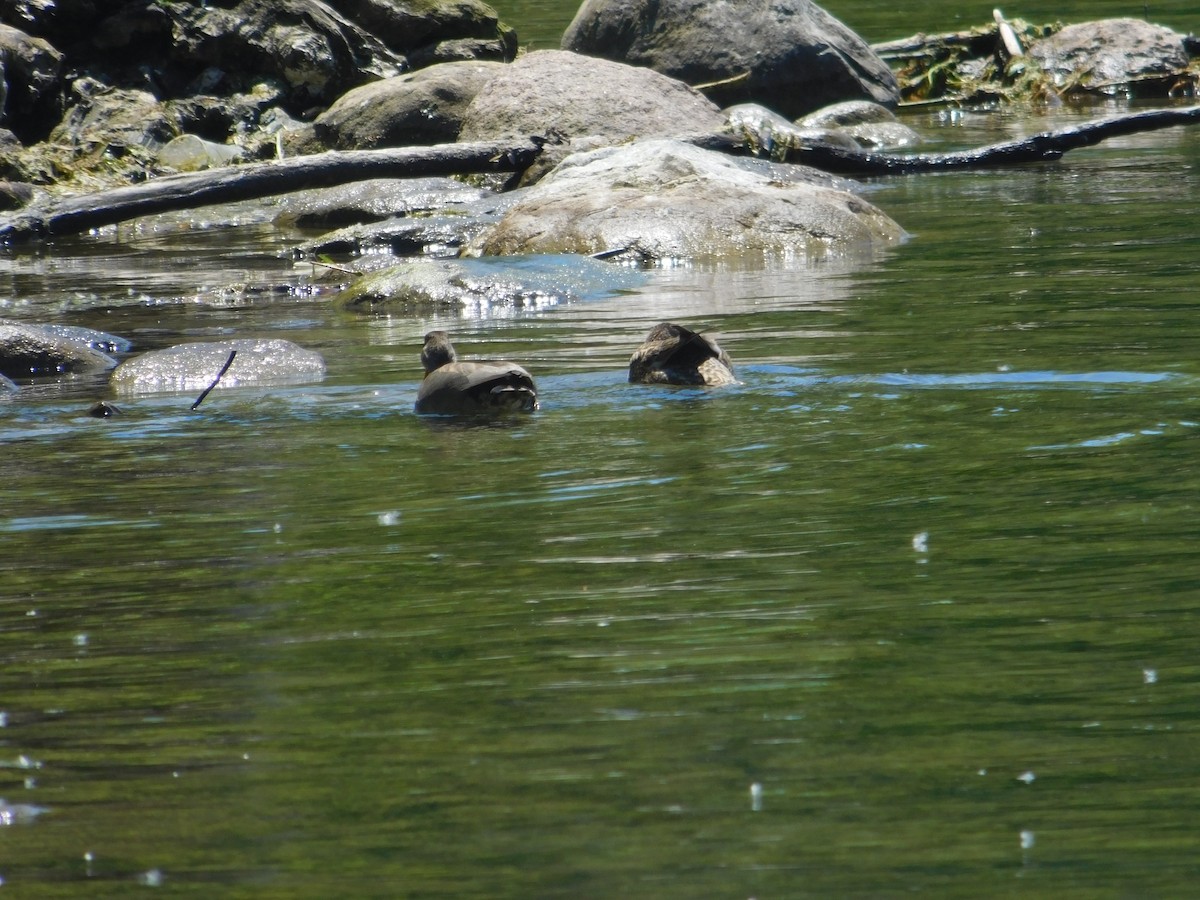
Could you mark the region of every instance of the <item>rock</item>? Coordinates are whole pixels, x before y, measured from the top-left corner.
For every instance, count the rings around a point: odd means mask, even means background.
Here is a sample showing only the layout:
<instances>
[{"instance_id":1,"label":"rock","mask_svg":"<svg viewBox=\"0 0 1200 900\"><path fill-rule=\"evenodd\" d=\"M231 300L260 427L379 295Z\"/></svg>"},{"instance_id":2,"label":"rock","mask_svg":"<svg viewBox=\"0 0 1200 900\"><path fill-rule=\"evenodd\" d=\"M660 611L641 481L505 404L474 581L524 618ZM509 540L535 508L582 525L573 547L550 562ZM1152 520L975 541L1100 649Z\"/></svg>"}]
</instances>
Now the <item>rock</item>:
<instances>
[{"instance_id":1,"label":"rock","mask_svg":"<svg viewBox=\"0 0 1200 900\"><path fill-rule=\"evenodd\" d=\"M12 378L44 377L71 374L87 374L107 371L117 365L117 361L107 353L128 349L128 342L114 336L88 329L65 326L0 322L0 374Z\"/></svg>"},{"instance_id":2,"label":"rock","mask_svg":"<svg viewBox=\"0 0 1200 900\"><path fill-rule=\"evenodd\" d=\"M484 192L484 196L477 200L445 207L433 214L407 215L394 215L375 223L350 225L301 244L293 250L297 258L317 258L330 255L353 256L384 250L396 256L455 256L469 241L495 222L516 200L515 193L495 194Z\"/></svg>"},{"instance_id":3,"label":"rock","mask_svg":"<svg viewBox=\"0 0 1200 900\"><path fill-rule=\"evenodd\" d=\"M112 89L89 79L81 79L72 86L78 101L71 108L64 119L50 134L50 142L63 147L72 147L79 153L100 152L119 157L131 149L140 148L153 153L179 134L178 126L163 104L147 91Z\"/></svg>"},{"instance_id":4,"label":"rock","mask_svg":"<svg viewBox=\"0 0 1200 900\"><path fill-rule=\"evenodd\" d=\"M861 145L851 137L839 125L808 127L790 121L784 117L758 104L739 104L725 109L727 130L749 137L755 144L769 153L773 145L780 143L793 146L820 144L854 150L862 150Z\"/></svg>"},{"instance_id":5,"label":"rock","mask_svg":"<svg viewBox=\"0 0 1200 900\"><path fill-rule=\"evenodd\" d=\"M0 22L45 39L56 46L64 48L90 36L99 15L98 9L117 9L125 0L37 0L5 0L0 6Z\"/></svg>"},{"instance_id":6,"label":"rock","mask_svg":"<svg viewBox=\"0 0 1200 900\"><path fill-rule=\"evenodd\" d=\"M0 110L0 124L14 133L26 145L43 140L61 116L63 107L62 89L60 79L63 67L63 55L45 40L33 37L13 27L0 24L0 59L3 63L3 80L7 87Z\"/></svg>"},{"instance_id":7,"label":"rock","mask_svg":"<svg viewBox=\"0 0 1200 900\"><path fill-rule=\"evenodd\" d=\"M7 85L7 117L0 125L31 149L0 147L0 177L37 183L79 182L87 188L139 180L159 172L155 150L180 134L239 147L252 159L272 158L281 153L314 152L325 149L307 122L352 88L399 74L415 65L478 57L510 59L516 51L516 34L500 22L494 9L478 0L218 0L214 2L166 2L162 0L4 0L0 10L0 102ZM459 109L470 101L467 85L429 85L429 103L417 99L413 110L432 141L453 140ZM410 144L408 133L394 139Z\"/></svg>"},{"instance_id":8,"label":"rock","mask_svg":"<svg viewBox=\"0 0 1200 900\"><path fill-rule=\"evenodd\" d=\"M444 41L426 50L409 55L409 63L415 70L434 65L460 61L485 61L508 62L516 56L516 33L510 30L511 40L506 37L497 39L472 39L468 38Z\"/></svg>"},{"instance_id":9,"label":"rock","mask_svg":"<svg viewBox=\"0 0 1200 900\"><path fill-rule=\"evenodd\" d=\"M33 198L33 191L30 185L20 182L0 180L0 211L9 211L22 208L30 203Z\"/></svg>"},{"instance_id":10,"label":"rock","mask_svg":"<svg viewBox=\"0 0 1200 900\"><path fill-rule=\"evenodd\" d=\"M247 135L257 132L268 133L295 122L279 105L286 100L286 91L276 83L263 82L252 85L247 91L236 91L226 84L226 75L218 70L206 70L215 81L213 85L203 72L199 79L207 83L195 87L196 93L185 97L168 101L166 106L182 133L191 133L210 141L223 144L230 140L245 141ZM230 93L219 93L228 87Z\"/></svg>"},{"instance_id":11,"label":"rock","mask_svg":"<svg viewBox=\"0 0 1200 900\"><path fill-rule=\"evenodd\" d=\"M193 134L183 134L169 142L158 151L158 164L183 172L197 171L222 166L241 159L244 155L244 151L238 147L207 141Z\"/></svg>"},{"instance_id":12,"label":"rock","mask_svg":"<svg viewBox=\"0 0 1200 900\"><path fill-rule=\"evenodd\" d=\"M339 186L284 195L276 200L279 210L274 219L277 224L309 228L332 227L353 223L374 222L393 217L424 216L439 211L454 210L455 214L468 215L467 207L477 203L490 204L498 195L448 177L372 179Z\"/></svg>"},{"instance_id":13,"label":"rock","mask_svg":"<svg viewBox=\"0 0 1200 900\"><path fill-rule=\"evenodd\" d=\"M676 141L654 140L573 155L520 198L498 224L473 240L467 251L475 254L594 253L625 248L647 260L738 257L747 253L809 258L867 253L900 240L905 232L882 212L850 192L851 183L802 167L728 156Z\"/></svg>"},{"instance_id":14,"label":"rock","mask_svg":"<svg viewBox=\"0 0 1200 900\"><path fill-rule=\"evenodd\" d=\"M508 260L457 259L453 260L413 259L364 275L333 300L339 308L363 311L386 311L415 308L425 312L437 310L482 315L501 310L543 308L583 297L604 295L629 288L641 280L640 274L630 269L584 258L566 257L559 261L543 258L525 264Z\"/></svg>"},{"instance_id":15,"label":"rock","mask_svg":"<svg viewBox=\"0 0 1200 900\"><path fill-rule=\"evenodd\" d=\"M152 78L161 96L185 96L188 85L211 66L223 70L238 90L260 81L274 79L286 87L285 107L294 113L327 104L347 90L366 81L399 73L406 61L373 36L320 0L241 0L230 5L142 2L128 3L98 23L93 43L111 67L123 69L128 83L130 59Z\"/></svg>"},{"instance_id":16,"label":"rock","mask_svg":"<svg viewBox=\"0 0 1200 900\"><path fill-rule=\"evenodd\" d=\"M505 66L496 62L451 62L359 86L340 97L313 122L314 133L324 148L345 150L426 145L456 141L460 132L464 113L481 88Z\"/></svg>"},{"instance_id":17,"label":"rock","mask_svg":"<svg viewBox=\"0 0 1200 900\"><path fill-rule=\"evenodd\" d=\"M899 121L891 110L879 104L866 101L847 101L825 107L798 120L795 124L803 129L837 129L852 139L861 147L869 149L892 149L919 144L922 140L916 132Z\"/></svg>"},{"instance_id":18,"label":"rock","mask_svg":"<svg viewBox=\"0 0 1200 900\"><path fill-rule=\"evenodd\" d=\"M894 106L900 97L897 83L890 69L855 33L811 0L747 0L715 4L706 0L585 0L562 38L563 49L649 67L692 85L705 85L704 94L723 106L744 102L759 102L789 117L798 117L824 105L850 99L867 99Z\"/></svg>"},{"instance_id":19,"label":"rock","mask_svg":"<svg viewBox=\"0 0 1200 900\"><path fill-rule=\"evenodd\" d=\"M320 354L304 349L289 341L277 339L234 339L225 341L187 343L145 353L122 362L111 375L110 385L121 394L201 391L210 386L226 362L231 351L238 351L233 363L217 384L217 389L247 386L294 384L321 380L325 373L325 364Z\"/></svg>"},{"instance_id":20,"label":"rock","mask_svg":"<svg viewBox=\"0 0 1200 900\"><path fill-rule=\"evenodd\" d=\"M1026 52L1037 61L1058 87L1074 83L1085 89L1113 93L1137 80L1170 75L1187 68L1189 60L1183 37L1170 29L1135 19L1108 19L1066 26L1056 33L1031 44Z\"/></svg>"},{"instance_id":21,"label":"rock","mask_svg":"<svg viewBox=\"0 0 1200 900\"><path fill-rule=\"evenodd\" d=\"M466 111L459 139L463 141L520 138L554 132L565 137L599 135L615 140L644 135L658 136L718 130L724 119L716 106L688 86L649 69L553 50L532 52L511 63L484 85Z\"/></svg>"},{"instance_id":22,"label":"rock","mask_svg":"<svg viewBox=\"0 0 1200 900\"><path fill-rule=\"evenodd\" d=\"M332 0L332 4L353 20L359 23L392 49L407 56L413 67L440 62L465 59L510 61L516 54L518 41L516 32L501 23L495 9L479 0L353 0ZM472 44L478 53L467 56L455 55L455 47L462 48Z\"/></svg>"}]
</instances>

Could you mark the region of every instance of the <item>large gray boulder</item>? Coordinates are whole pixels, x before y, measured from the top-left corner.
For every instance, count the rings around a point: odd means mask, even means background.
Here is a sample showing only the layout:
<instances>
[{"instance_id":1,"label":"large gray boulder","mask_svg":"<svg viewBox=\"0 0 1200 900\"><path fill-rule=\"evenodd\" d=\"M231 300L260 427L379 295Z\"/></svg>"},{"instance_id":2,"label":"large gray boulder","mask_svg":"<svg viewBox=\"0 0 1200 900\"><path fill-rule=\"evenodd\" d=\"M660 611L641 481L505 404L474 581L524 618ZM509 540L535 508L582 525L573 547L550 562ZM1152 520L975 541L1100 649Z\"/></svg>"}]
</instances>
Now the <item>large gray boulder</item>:
<instances>
[{"instance_id":1,"label":"large gray boulder","mask_svg":"<svg viewBox=\"0 0 1200 900\"><path fill-rule=\"evenodd\" d=\"M460 132L465 112L483 86L503 68L502 62L471 62L444 63L357 87L342 96L313 122L313 134L324 148L341 150L426 145L456 141Z\"/></svg>"},{"instance_id":2,"label":"large gray boulder","mask_svg":"<svg viewBox=\"0 0 1200 900\"><path fill-rule=\"evenodd\" d=\"M757 159L735 158L676 141L653 140L572 155L520 198L498 223L471 242L469 251L476 254L595 253L624 249L647 260L739 257L745 255L810 258L867 253L900 240L905 232L885 214L849 191L851 184L803 167L780 165Z\"/></svg>"},{"instance_id":3,"label":"large gray boulder","mask_svg":"<svg viewBox=\"0 0 1200 900\"><path fill-rule=\"evenodd\" d=\"M224 341L187 343L141 354L120 364L110 376L110 385L118 392L124 394L200 391L210 386L228 359L230 352L236 350L237 354L233 363L217 384L218 389L236 387L302 383L321 380L325 373L325 365L321 355L285 340L233 339Z\"/></svg>"},{"instance_id":4,"label":"large gray boulder","mask_svg":"<svg viewBox=\"0 0 1200 900\"><path fill-rule=\"evenodd\" d=\"M1139 80L1181 73L1190 63L1183 36L1167 28L1136 19L1101 20L1066 26L1055 34L1031 44L1027 52L1059 86L1073 83L1084 89L1115 92Z\"/></svg>"},{"instance_id":5,"label":"large gray boulder","mask_svg":"<svg viewBox=\"0 0 1200 900\"><path fill-rule=\"evenodd\" d=\"M563 37L562 49L646 66L693 85L708 85L703 92L721 106L754 101L794 118L831 103L861 98L892 106L899 101L899 89L890 69L857 34L810 0L585 0Z\"/></svg>"},{"instance_id":6,"label":"large gray boulder","mask_svg":"<svg viewBox=\"0 0 1200 900\"><path fill-rule=\"evenodd\" d=\"M528 53L504 68L484 85L465 112L460 141L520 138L553 132L566 137L597 135L617 141L630 136L652 135L657 136L719 130L724 120L719 108L687 85L651 70L567 52L550 50Z\"/></svg>"}]
</instances>

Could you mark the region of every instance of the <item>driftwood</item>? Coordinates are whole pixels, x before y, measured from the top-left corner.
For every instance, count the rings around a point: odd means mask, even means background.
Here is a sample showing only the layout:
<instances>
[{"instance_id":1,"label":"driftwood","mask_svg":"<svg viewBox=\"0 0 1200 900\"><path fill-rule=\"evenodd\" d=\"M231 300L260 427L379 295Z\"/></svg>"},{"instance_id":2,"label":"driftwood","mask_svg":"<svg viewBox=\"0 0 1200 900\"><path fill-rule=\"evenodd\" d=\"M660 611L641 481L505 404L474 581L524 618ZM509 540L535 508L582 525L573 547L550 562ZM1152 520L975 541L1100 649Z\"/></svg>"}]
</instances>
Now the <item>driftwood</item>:
<instances>
[{"instance_id":1,"label":"driftwood","mask_svg":"<svg viewBox=\"0 0 1200 900\"><path fill-rule=\"evenodd\" d=\"M1116 116L969 150L936 154L895 154L848 150L830 145L778 144L770 149L771 156L787 162L802 163L831 173L859 176L902 174L1003 166L1056 160L1070 150L1094 145L1108 138L1193 123L1200 121L1200 105L1177 109L1154 110ZM731 135L698 136L693 142L708 148L735 152L735 146L745 142Z\"/></svg>"},{"instance_id":2,"label":"driftwood","mask_svg":"<svg viewBox=\"0 0 1200 900\"><path fill-rule=\"evenodd\" d=\"M883 61L892 62L919 57L931 58L942 57L953 51L965 52L972 56L982 56L993 51L997 45L999 38L998 25L989 25L963 31L930 35L918 34L901 39L871 44L871 48Z\"/></svg>"},{"instance_id":3,"label":"driftwood","mask_svg":"<svg viewBox=\"0 0 1200 900\"><path fill-rule=\"evenodd\" d=\"M332 152L278 161L225 167L201 172L161 177L146 182L66 199L43 210L28 210L0 221L0 241L10 242L77 233L151 214L263 197L300 190L339 185L373 178L406 177L502 172L522 172L535 160L544 142L531 139L524 141L466 143L395 149Z\"/></svg>"},{"instance_id":4,"label":"driftwood","mask_svg":"<svg viewBox=\"0 0 1200 900\"><path fill-rule=\"evenodd\" d=\"M68 199L43 212L25 212L0 221L0 241L14 242L40 237L76 233L154 213L255 198L382 177L410 177L488 172L522 172L533 162L546 140L533 137L525 142L465 143L401 149L332 152L277 162L232 166L206 172L162 177L148 182ZM937 154L892 154L849 150L828 145L776 143L762 152L784 162L805 164L831 173L856 176L905 174L1043 162L1059 159L1066 151L1097 144L1106 138L1200 122L1200 106L1120 115L975 149ZM749 154L746 137L732 134L707 134L684 138L699 147L735 154Z\"/></svg>"}]
</instances>

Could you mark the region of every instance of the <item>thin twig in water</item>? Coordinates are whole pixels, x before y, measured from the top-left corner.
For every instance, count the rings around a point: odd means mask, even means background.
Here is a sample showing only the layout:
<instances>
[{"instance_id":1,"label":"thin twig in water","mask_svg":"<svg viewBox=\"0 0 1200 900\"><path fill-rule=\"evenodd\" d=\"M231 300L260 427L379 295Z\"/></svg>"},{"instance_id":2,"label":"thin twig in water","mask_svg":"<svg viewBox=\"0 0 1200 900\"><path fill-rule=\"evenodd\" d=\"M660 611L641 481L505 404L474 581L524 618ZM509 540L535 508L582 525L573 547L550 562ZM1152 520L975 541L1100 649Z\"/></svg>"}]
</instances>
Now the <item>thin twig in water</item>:
<instances>
[{"instance_id":1,"label":"thin twig in water","mask_svg":"<svg viewBox=\"0 0 1200 900\"><path fill-rule=\"evenodd\" d=\"M204 389L190 408L193 411L197 409L208 395L216 386L232 365L237 354L237 350L231 350L229 356L215 378L209 386Z\"/></svg>"}]
</instances>

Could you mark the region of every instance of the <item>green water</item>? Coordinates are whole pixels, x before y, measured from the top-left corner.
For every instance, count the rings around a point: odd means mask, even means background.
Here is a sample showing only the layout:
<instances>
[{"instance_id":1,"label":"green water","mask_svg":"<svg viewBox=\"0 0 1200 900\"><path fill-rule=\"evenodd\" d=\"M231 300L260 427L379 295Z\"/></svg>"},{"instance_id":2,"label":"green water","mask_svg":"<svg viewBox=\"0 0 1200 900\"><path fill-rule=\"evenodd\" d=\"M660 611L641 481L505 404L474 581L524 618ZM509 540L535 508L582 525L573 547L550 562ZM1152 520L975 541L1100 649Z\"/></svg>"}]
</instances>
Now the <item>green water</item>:
<instances>
[{"instance_id":1,"label":"green water","mask_svg":"<svg viewBox=\"0 0 1200 900\"><path fill-rule=\"evenodd\" d=\"M234 334L286 337L325 354L330 376L315 386L217 391L194 413L189 395L119 400L124 416L99 422L82 413L105 389L86 380L0 402L0 823L0 888L21 897L125 896L154 890L203 897L892 897L1184 897L1200 877L1196 522L1200 488L1194 457L1200 434L1195 198L1200 195L1200 130L1176 129L1118 140L1042 167L877 181L868 196L909 230L912 239L869 266L655 271L637 291L525 313L360 318L336 313L319 299L263 293L215 296L210 287L303 281L282 252L305 236L261 225L197 228L141 224L0 256L0 316L101 327L149 346ZM420 336L433 325L452 330L464 354L522 359L544 392L543 412L503 428L453 428L413 417ZM628 386L622 369L639 337L664 317L719 331L744 383L718 392ZM937 118L911 120L939 144L968 145L1065 123L1071 115Z\"/></svg>"}]
</instances>

